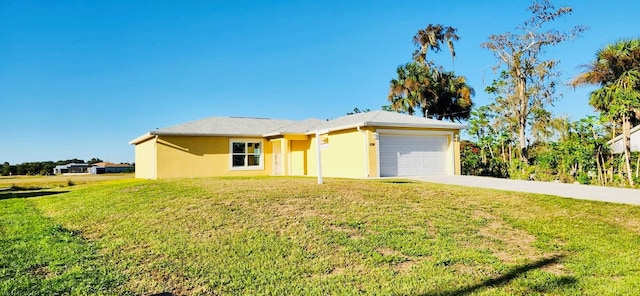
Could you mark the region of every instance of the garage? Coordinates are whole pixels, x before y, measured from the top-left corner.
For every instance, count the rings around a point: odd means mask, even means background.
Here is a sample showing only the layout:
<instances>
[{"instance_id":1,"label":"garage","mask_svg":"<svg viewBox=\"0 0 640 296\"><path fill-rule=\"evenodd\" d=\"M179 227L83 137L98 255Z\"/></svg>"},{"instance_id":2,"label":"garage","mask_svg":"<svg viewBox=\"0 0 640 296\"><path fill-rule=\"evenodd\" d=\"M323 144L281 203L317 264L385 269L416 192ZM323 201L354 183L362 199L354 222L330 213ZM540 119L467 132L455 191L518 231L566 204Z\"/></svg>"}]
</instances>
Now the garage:
<instances>
[{"instance_id":1,"label":"garage","mask_svg":"<svg viewBox=\"0 0 640 296\"><path fill-rule=\"evenodd\" d=\"M379 134L380 177L400 176L452 175L452 165L453 157L449 145L449 135L427 134L417 134L413 135L399 134Z\"/></svg>"}]
</instances>

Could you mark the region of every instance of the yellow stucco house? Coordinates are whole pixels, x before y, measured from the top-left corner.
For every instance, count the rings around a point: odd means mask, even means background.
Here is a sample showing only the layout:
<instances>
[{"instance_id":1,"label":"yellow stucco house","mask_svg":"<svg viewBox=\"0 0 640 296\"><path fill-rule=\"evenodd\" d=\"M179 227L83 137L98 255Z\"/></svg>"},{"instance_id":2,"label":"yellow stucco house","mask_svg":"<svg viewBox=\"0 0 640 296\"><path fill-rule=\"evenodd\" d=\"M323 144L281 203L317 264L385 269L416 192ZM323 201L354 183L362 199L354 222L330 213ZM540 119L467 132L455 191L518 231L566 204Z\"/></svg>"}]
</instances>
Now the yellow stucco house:
<instances>
[{"instance_id":1,"label":"yellow stucco house","mask_svg":"<svg viewBox=\"0 0 640 296\"><path fill-rule=\"evenodd\" d=\"M466 125L384 111L373 111L350 115L330 120L309 119L301 121L238 117L211 117L166 128L151 131L131 141L135 148L136 178L154 179L193 177L259 175L318 176L317 152L320 151L322 175L326 177L364 178L374 177L460 174L460 164L458 134Z\"/></svg>"}]
</instances>

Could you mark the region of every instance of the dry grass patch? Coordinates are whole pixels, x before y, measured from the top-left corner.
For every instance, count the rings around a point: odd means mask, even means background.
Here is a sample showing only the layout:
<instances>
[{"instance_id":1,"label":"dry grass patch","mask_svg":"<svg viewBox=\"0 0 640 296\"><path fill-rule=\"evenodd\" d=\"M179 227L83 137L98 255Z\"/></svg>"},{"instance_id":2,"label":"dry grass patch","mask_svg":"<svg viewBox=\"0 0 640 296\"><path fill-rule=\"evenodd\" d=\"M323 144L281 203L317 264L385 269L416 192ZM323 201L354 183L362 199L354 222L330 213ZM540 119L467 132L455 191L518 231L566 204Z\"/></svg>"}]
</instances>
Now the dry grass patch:
<instances>
[{"instance_id":1,"label":"dry grass patch","mask_svg":"<svg viewBox=\"0 0 640 296\"><path fill-rule=\"evenodd\" d=\"M533 243L536 241L536 237L520 229L516 229L508 224L500 218L486 212L476 211L475 215L487 221L485 225L479 228L479 234L484 237L489 239L490 242L497 242L490 248L495 250L493 253L497 258L506 263L513 263L527 259L534 259L540 256L541 252L533 247Z\"/></svg>"}]
</instances>

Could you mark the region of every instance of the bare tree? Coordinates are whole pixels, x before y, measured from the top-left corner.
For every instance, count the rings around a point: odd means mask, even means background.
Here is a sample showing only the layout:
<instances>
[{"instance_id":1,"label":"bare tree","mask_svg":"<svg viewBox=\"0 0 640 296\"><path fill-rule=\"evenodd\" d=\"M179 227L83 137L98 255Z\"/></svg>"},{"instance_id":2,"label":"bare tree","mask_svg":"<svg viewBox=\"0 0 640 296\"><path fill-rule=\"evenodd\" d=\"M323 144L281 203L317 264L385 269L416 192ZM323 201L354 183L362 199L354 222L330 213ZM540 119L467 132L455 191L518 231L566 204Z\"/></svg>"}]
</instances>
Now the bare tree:
<instances>
[{"instance_id":1,"label":"bare tree","mask_svg":"<svg viewBox=\"0 0 640 296\"><path fill-rule=\"evenodd\" d=\"M567 31L563 32L552 29L541 31L544 25L572 12L572 8L564 7L556 9L554 5L547 0L535 0L528 9L532 14L531 18L516 28L514 32L507 32L502 34L489 36L489 41L485 42L481 46L492 51L498 60L495 70L502 69L505 73L500 77L505 80L506 92L496 103L498 110L502 109L505 116L512 115L517 124L519 143L522 159L525 160L525 150L527 146L526 137L527 127L540 120L548 119L550 114L545 108L556 100L555 89L557 82L558 73L555 69L558 62L554 60L546 60L542 57L545 48L565 41L574 39L588 28L581 26L576 26Z\"/></svg>"}]
</instances>

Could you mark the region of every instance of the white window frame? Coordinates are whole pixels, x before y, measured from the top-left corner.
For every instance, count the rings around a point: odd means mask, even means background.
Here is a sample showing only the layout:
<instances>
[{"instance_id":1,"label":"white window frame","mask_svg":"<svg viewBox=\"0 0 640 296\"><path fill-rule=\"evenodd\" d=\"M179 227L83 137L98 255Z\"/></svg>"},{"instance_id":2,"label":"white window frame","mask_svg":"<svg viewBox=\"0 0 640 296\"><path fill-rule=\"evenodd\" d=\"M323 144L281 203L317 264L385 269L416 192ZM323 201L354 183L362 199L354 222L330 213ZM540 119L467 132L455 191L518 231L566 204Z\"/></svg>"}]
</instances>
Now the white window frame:
<instances>
[{"instance_id":1,"label":"white window frame","mask_svg":"<svg viewBox=\"0 0 640 296\"><path fill-rule=\"evenodd\" d=\"M229 141L229 166L230 170L234 171L255 170L264 170L264 160L265 148L263 139L239 138L230 138ZM233 154L233 143L238 143L241 142L245 143L245 148L247 143L260 143L260 152L259 165L255 166L249 166L247 157L245 159L245 166L240 167L236 166L233 166L233 156L238 154ZM244 155L248 155L245 149Z\"/></svg>"}]
</instances>

